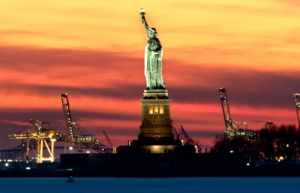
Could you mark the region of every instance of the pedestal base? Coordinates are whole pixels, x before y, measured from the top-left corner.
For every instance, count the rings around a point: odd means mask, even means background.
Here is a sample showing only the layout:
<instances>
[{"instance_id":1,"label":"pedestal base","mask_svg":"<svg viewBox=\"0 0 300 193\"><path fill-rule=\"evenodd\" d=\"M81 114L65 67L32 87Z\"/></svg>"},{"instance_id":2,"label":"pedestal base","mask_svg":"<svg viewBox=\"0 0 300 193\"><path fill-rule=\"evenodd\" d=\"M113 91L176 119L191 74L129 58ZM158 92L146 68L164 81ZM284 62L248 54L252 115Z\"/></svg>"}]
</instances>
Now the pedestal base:
<instances>
[{"instance_id":1,"label":"pedestal base","mask_svg":"<svg viewBox=\"0 0 300 193\"><path fill-rule=\"evenodd\" d=\"M168 93L166 89L153 89L149 90L144 90L143 97L144 95L144 99L168 99Z\"/></svg>"},{"instance_id":2,"label":"pedestal base","mask_svg":"<svg viewBox=\"0 0 300 193\"><path fill-rule=\"evenodd\" d=\"M170 118L170 107L171 99L153 98L151 99L141 99L142 111L142 122L140 127L139 140L158 139L166 139L166 140L170 139L174 139L174 137L173 132L172 134L173 129L170 123L171 119Z\"/></svg>"},{"instance_id":3,"label":"pedestal base","mask_svg":"<svg viewBox=\"0 0 300 193\"><path fill-rule=\"evenodd\" d=\"M170 105L172 100L168 98L168 94L167 90L163 89L155 89L151 90L145 90L143 94L144 98L140 100L142 107L142 122L139 129L140 131L138 136L138 140L129 141L127 146L121 146L117 148L117 153L179 153L177 152L195 153L195 147L189 146L184 146L179 139L175 140L173 133L173 128L171 124L170 111Z\"/></svg>"}]
</instances>

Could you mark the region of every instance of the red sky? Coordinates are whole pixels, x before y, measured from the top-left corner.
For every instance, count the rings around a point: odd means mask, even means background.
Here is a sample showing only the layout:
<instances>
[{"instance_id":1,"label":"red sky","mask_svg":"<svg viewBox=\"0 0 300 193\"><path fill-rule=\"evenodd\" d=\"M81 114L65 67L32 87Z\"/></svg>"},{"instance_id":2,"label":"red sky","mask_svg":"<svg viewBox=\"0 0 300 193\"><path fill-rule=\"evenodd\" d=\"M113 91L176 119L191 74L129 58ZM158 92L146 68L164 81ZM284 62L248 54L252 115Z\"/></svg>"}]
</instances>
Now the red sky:
<instances>
[{"instance_id":1,"label":"red sky","mask_svg":"<svg viewBox=\"0 0 300 193\"><path fill-rule=\"evenodd\" d=\"M0 134L0 149L14 148L20 141L6 139L6 135L19 131L31 118L50 122L53 128L65 134L65 128L60 93L68 93L72 113L75 120L90 133L96 135L100 142L107 144L102 130L106 131L114 145L125 145L128 140L137 139L141 118L141 109L140 100L146 85L143 73L144 50L147 39L139 14L140 8L145 7L148 24L157 29L159 38L164 49L163 62L163 77L171 99L171 117L178 124L183 125L188 134L205 146L211 146L215 134L221 134L225 129L218 91L219 87L226 87L232 116L235 121L246 121L250 129L260 129L266 121L271 120L276 124L296 124L297 120L293 98L294 93L300 92L300 4L298 0L263 0L243 1L235 0L185 1L181 0L163 1L130 0L100 1L95 0L75 1L69 0L59 1L12 0L0 2Z\"/></svg>"}]
</instances>

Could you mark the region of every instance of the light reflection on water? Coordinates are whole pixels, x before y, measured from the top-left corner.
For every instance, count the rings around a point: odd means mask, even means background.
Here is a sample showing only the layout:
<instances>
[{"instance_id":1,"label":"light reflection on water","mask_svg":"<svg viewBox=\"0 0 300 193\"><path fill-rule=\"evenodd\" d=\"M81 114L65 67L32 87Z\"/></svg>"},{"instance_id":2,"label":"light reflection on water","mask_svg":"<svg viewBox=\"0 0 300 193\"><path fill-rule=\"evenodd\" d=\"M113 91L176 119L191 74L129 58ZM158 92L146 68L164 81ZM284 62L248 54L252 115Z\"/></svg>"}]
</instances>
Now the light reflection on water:
<instances>
[{"instance_id":1,"label":"light reflection on water","mask_svg":"<svg viewBox=\"0 0 300 193\"><path fill-rule=\"evenodd\" d=\"M78 178L74 177L74 183L68 183L66 178L0 178L0 193L13 193L17 192L28 193L36 192L47 193L56 193L63 192L68 193L91 192L103 192L107 193L112 192L116 193L129 192L162 193L166 193L166 191L174 193L185 193L198 191L202 193L204 192L217 193L253 193L259 191L271 191L265 193L278 192L300 192L300 177L288 178L276 177L272 178L268 177L264 178L259 178L255 177L251 178L246 177L238 178L209 178L205 177L189 178Z\"/></svg>"}]
</instances>

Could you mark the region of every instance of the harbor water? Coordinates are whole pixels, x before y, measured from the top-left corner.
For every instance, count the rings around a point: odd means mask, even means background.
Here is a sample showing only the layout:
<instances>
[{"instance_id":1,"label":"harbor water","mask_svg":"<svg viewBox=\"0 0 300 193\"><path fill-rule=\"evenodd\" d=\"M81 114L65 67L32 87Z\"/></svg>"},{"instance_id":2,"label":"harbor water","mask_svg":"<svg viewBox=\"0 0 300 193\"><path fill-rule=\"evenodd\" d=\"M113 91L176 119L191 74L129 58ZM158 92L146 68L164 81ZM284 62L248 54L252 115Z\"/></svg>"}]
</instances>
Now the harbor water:
<instances>
[{"instance_id":1,"label":"harbor water","mask_svg":"<svg viewBox=\"0 0 300 193\"><path fill-rule=\"evenodd\" d=\"M300 192L300 177L243 177L239 178L225 177L221 178L217 177L206 177L184 178L78 178L74 177L74 182L70 183L67 178L0 178L0 193L10 193L14 192L31 193L35 192L48 193L69 192L76 193L91 192L120 193L125 192L164 193L167 191L174 193L197 192L222 193L237 193L272 192Z\"/></svg>"}]
</instances>

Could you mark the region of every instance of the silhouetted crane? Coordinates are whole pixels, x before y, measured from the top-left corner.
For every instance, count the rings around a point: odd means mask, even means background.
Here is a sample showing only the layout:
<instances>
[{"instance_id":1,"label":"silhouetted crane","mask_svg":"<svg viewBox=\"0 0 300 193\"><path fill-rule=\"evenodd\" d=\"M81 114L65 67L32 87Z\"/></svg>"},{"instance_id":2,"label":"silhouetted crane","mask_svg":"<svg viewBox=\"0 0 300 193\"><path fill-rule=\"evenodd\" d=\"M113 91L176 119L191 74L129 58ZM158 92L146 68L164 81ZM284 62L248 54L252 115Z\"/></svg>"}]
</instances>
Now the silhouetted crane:
<instances>
[{"instance_id":1,"label":"silhouetted crane","mask_svg":"<svg viewBox=\"0 0 300 193\"><path fill-rule=\"evenodd\" d=\"M300 93L295 93L294 96L296 108L296 112L298 121L298 128L300 131Z\"/></svg>"},{"instance_id":2,"label":"silhouetted crane","mask_svg":"<svg viewBox=\"0 0 300 193\"><path fill-rule=\"evenodd\" d=\"M232 119L231 117L228 100L225 88L221 87L219 90L220 100L221 98L221 104L223 112L223 115L225 123L225 136L231 137L240 136L251 136L255 133L254 132L253 130L248 130L247 127L247 123L245 122L240 122L239 124ZM245 125L246 127L246 129L245 130L240 127L241 125Z\"/></svg>"},{"instance_id":3,"label":"silhouetted crane","mask_svg":"<svg viewBox=\"0 0 300 193\"><path fill-rule=\"evenodd\" d=\"M25 139L27 140L26 153L26 161L28 164L29 158L29 145L32 145L30 139L32 139L36 140L36 148L32 147L36 156L36 159L37 163L41 163L44 161L49 161L54 162L54 143L60 136L58 132L50 127L50 123L46 122L39 122L38 120L34 120L30 119L30 120L26 127L22 130L12 135L8 135L9 140L10 139ZM50 156L51 157L43 157L43 146L44 144L47 149ZM49 149L48 142L51 142L51 145Z\"/></svg>"},{"instance_id":4,"label":"silhouetted crane","mask_svg":"<svg viewBox=\"0 0 300 193\"><path fill-rule=\"evenodd\" d=\"M199 152L200 150L201 152L201 144L199 144L199 142L194 140L191 138L189 136L184 129L182 125L178 126L175 122L175 121L171 119L171 123L170 121L172 128L173 126L173 133L174 133L177 140L182 140L185 146L197 146Z\"/></svg>"},{"instance_id":5,"label":"silhouetted crane","mask_svg":"<svg viewBox=\"0 0 300 193\"><path fill-rule=\"evenodd\" d=\"M103 132L111 148L113 148L114 147L111 141L105 131L103 129Z\"/></svg>"},{"instance_id":6,"label":"silhouetted crane","mask_svg":"<svg viewBox=\"0 0 300 193\"><path fill-rule=\"evenodd\" d=\"M174 136L176 140L180 140L179 139L181 133L177 133L181 130L180 128L171 118L170 123L173 128L173 134L176 136Z\"/></svg>"},{"instance_id":7,"label":"silhouetted crane","mask_svg":"<svg viewBox=\"0 0 300 193\"><path fill-rule=\"evenodd\" d=\"M99 143L95 136L90 134L76 123L72 118L70 108L68 97L67 93L63 94L61 94L62 103L65 120L66 124L67 134L65 138L65 144L64 153L66 153L66 148L67 142L74 143L77 151L79 152L83 151L80 149L85 148L94 149L95 151L100 152L111 153L112 149L103 144Z\"/></svg>"}]
</instances>

